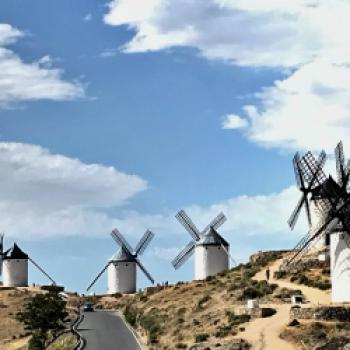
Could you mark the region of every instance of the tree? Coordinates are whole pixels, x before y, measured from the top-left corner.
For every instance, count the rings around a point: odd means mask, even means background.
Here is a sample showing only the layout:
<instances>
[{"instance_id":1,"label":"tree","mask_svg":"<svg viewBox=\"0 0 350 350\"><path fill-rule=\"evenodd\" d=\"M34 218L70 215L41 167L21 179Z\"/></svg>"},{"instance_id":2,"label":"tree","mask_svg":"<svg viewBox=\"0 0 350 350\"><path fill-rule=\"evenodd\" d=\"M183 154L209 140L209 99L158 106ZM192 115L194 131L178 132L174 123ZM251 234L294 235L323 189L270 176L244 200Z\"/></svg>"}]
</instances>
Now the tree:
<instances>
[{"instance_id":1,"label":"tree","mask_svg":"<svg viewBox=\"0 0 350 350\"><path fill-rule=\"evenodd\" d=\"M24 310L17 314L17 319L25 325L25 328L31 332L32 336L29 346L29 350L40 350L45 349L45 346L50 330L53 334L64 327L64 323L68 315L65 308L66 306L66 302L60 299L56 293L48 293L46 294L38 294L35 296L25 305Z\"/></svg>"}]
</instances>

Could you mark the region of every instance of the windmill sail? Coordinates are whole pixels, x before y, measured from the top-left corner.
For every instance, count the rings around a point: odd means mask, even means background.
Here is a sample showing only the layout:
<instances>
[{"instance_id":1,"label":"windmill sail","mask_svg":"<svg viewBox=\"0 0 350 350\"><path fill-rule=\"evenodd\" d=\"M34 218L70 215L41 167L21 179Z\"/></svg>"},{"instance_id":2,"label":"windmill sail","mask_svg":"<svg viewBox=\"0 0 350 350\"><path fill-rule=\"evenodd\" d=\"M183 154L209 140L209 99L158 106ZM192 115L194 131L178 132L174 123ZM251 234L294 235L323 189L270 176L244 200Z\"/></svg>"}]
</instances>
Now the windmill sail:
<instances>
[{"instance_id":1,"label":"windmill sail","mask_svg":"<svg viewBox=\"0 0 350 350\"><path fill-rule=\"evenodd\" d=\"M196 245L194 241L191 241L183 248L177 256L173 259L172 264L175 269L177 269L181 266L193 255L194 251L194 249Z\"/></svg>"},{"instance_id":2,"label":"windmill sail","mask_svg":"<svg viewBox=\"0 0 350 350\"><path fill-rule=\"evenodd\" d=\"M212 220L205 228L202 232L202 235L205 235L210 229L211 228L216 229L222 225L227 219L225 215L221 212L221 213L217 215L217 217Z\"/></svg>"},{"instance_id":3,"label":"windmill sail","mask_svg":"<svg viewBox=\"0 0 350 350\"><path fill-rule=\"evenodd\" d=\"M151 241L154 237L154 233L151 231L149 230L148 229L140 240L135 249L135 254L138 255L142 255L145 250Z\"/></svg>"},{"instance_id":4,"label":"windmill sail","mask_svg":"<svg viewBox=\"0 0 350 350\"><path fill-rule=\"evenodd\" d=\"M4 247L4 234L0 234L0 275L2 275L2 265L3 261Z\"/></svg>"},{"instance_id":5,"label":"windmill sail","mask_svg":"<svg viewBox=\"0 0 350 350\"><path fill-rule=\"evenodd\" d=\"M89 291L92 287L103 274L107 269L111 262L108 262L105 266L94 279L91 283L87 288L87 291Z\"/></svg>"},{"instance_id":6,"label":"windmill sail","mask_svg":"<svg viewBox=\"0 0 350 350\"><path fill-rule=\"evenodd\" d=\"M196 241L200 240L201 236L201 234L199 230L197 229L195 225L189 217L184 210L180 210L175 216L177 219L184 227L190 234L195 241Z\"/></svg>"},{"instance_id":7,"label":"windmill sail","mask_svg":"<svg viewBox=\"0 0 350 350\"><path fill-rule=\"evenodd\" d=\"M43 274L51 281L53 285L56 285L56 283L53 279L49 274L45 272L45 270L38 265L32 258L28 257L29 261Z\"/></svg>"}]
</instances>

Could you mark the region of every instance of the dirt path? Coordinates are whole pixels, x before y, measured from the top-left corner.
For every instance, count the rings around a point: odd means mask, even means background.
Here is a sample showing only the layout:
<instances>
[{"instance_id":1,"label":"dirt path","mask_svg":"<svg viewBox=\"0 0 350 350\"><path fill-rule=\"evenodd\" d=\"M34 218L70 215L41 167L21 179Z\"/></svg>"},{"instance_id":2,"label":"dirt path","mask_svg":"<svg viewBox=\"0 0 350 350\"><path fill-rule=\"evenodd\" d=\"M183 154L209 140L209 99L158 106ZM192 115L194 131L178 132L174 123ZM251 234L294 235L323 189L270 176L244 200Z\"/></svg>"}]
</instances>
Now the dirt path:
<instances>
[{"instance_id":1,"label":"dirt path","mask_svg":"<svg viewBox=\"0 0 350 350\"><path fill-rule=\"evenodd\" d=\"M295 284L282 279L276 279L273 277L274 273L278 269L282 262L282 259L277 259L273 264L269 266L270 268L270 283L274 283L278 284L281 288L296 289L300 289L308 301L312 304L316 305L323 304L330 304L331 298L330 291L324 291L317 289L298 284ZM256 274L254 278L257 280L266 280L265 272L265 268L263 270Z\"/></svg>"},{"instance_id":2,"label":"dirt path","mask_svg":"<svg viewBox=\"0 0 350 350\"><path fill-rule=\"evenodd\" d=\"M249 323L244 332L240 333L239 336L252 344L252 350L280 350L295 350L300 348L280 338L279 335L285 326L289 321L289 316L290 304L270 304L268 305L261 305L261 307L271 307L276 310L276 314L271 317L265 318L259 318L255 319ZM297 289L301 290L307 300L313 304L330 304L330 292L320 290L301 285L296 284L283 280L275 279L273 276L274 272L278 269L282 262L281 258L269 266L270 268L270 283L276 283L282 288ZM265 269L264 269L255 275L254 279L259 280L266 280Z\"/></svg>"},{"instance_id":3,"label":"dirt path","mask_svg":"<svg viewBox=\"0 0 350 350\"><path fill-rule=\"evenodd\" d=\"M286 304L282 304L278 305L274 304L265 304L260 307L269 307L273 308L277 311L275 315L265 318L257 318L250 322L244 332L240 333L238 336L248 341L252 346L252 350L294 350L299 349L288 342L280 338L279 335L282 331L284 327L288 322L290 305Z\"/></svg>"}]
</instances>

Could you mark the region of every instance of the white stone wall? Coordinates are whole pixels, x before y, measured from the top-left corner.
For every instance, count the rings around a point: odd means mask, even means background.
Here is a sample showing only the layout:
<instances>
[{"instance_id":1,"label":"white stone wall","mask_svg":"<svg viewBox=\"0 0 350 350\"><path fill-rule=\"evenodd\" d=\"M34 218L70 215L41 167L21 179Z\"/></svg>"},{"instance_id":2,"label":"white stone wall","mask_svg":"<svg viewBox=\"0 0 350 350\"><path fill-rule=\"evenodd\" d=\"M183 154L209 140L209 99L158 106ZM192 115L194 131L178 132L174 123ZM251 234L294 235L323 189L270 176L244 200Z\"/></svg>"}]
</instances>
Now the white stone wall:
<instances>
[{"instance_id":1,"label":"white stone wall","mask_svg":"<svg viewBox=\"0 0 350 350\"><path fill-rule=\"evenodd\" d=\"M213 245L211 246L196 246L195 251L195 279L204 279L209 276L214 275L223 271L227 270L229 267L229 259L227 254L221 246Z\"/></svg>"},{"instance_id":2,"label":"white stone wall","mask_svg":"<svg viewBox=\"0 0 350 350\"><path fill-rule=\"evenodd\" d=\"M331 233L330 250L331 276L332 286L332 302L350 302L350 240L348 234L339 232Z\"/></svg>"},{"instance_id":3,"label":"white stone wall","mask_svg":"<svg viewBox=\"0 0 350 350\"><path fill-rule=\"evenodd\" d=\"M2 277L3 281L3 286L10 287L23 287L28 286L28 259L7 259L3 261L3 273Z\"/></svg>"},{"instance_id":4,"label":"white stone wall","mask_svg":"<svg viewBox=\"0 0 350 350\"><path fill-rule=\"evenodd\" d=\"M118 292L127 294L136 292L136 262L116 262L110 264L108 268L108 293L113 294Z\"/></svg>"}]
</instances>

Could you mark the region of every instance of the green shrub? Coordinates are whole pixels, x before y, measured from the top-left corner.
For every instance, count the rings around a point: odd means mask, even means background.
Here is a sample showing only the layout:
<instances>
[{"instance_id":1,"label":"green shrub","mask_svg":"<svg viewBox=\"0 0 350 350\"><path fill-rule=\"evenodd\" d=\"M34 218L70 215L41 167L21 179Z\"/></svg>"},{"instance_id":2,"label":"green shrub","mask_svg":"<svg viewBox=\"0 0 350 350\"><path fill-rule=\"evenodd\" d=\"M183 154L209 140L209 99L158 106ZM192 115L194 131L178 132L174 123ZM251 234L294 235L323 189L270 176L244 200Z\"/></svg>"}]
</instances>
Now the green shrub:
<instances>
[{"instance_id":1,"label":"green shrub","mask_svg":"<svg viewBox=\"0 0 350 350\"><path fill-rule=\"evenodd\" d=\"M232 327L229 325L225 325L227 326L222 326L218 327L217 331L214 334L215 337L218 338L222 338L227 336L232 333Z\"/></svg>"},{"instance_id":2,"label":"green shrub","mask_svg":"<svg viewBox=\"0 0 350 350\"><path fill-rule=\"evenodd\" d=\"M209 334L207 333L200 333L202 334L197 334L195 337L195 342L198 343L206 341L209 338Z\"/></svg>"},{"instance_id":3,"label":"green shrub","mask_svg":"<svg viewBox=\"0 0 350 350\"><path fill-rule=\"evenodd\" d=\"M130 304L126 306L123 313L126 321L133 327L135 327L137 319L137 310Z\"/></svg>"},{"instance_id":4,"label":"green shrub","mask_svg":"<svg viewBox=\"0 0 350 350\"><path fill-rule=\"evenodd\" d=\"M282 270L278 270L274 272L274 278L278 279L285 278L287 274L286 271Z\"/></svg>"},{"instance_id":5,"label":"green shrub","mask_svg":"<svg viewBox=\"0 0 350 350\"><path fill-rule=\"evenodd\" d=\"M201 309L204 305L206 303L210 300L211 300L211 299L210 295L206 295L204 296L198 301L197 306L198 309Z\"/></svg>"}]
</instances>

